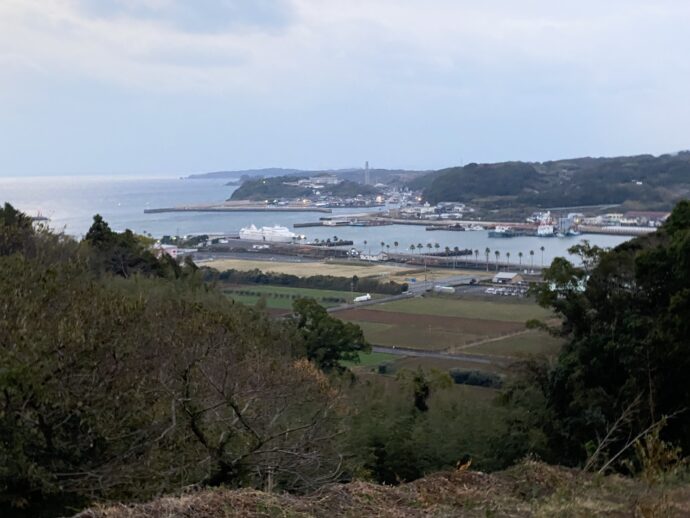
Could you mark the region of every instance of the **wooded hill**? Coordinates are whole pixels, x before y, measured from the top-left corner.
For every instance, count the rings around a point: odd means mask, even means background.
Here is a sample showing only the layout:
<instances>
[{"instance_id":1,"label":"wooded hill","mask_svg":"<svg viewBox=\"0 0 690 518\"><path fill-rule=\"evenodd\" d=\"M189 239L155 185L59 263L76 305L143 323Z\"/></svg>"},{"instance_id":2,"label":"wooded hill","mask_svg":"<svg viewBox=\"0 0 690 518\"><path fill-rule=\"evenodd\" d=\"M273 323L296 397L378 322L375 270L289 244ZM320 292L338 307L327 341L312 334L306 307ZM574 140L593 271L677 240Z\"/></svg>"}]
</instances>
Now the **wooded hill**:
<instances>
[{"instance_id":1,"label":"wooded hill","mask_svg":"<svg viewBox=\"0 0 690 518\"><path fill-rule=\"evenodd\" d=\"M238 189L234 191L230 200L271 200L279 198L298 198L311 196L315 193L313 188L293 184L302 177L281 176L279 177L258 179L245 181ZM354 197L358 195L372 195L378 193L377 189L372 186L346 180L337 184L325 186L320 191L324 194L343 197Z\"/></svg>"},{"instance_id":2,"label":"wooded hill","mask_svg":"<svg viewBox=\"0 0 690 518\"><path fill-rule=\"evenodd\" d=\"M488 207L504 207L508 204L537 207L625 204L631 208L666 210L690 193L690 151L659 156L645 155L609 158L579 158L538 163L518 162L508 162L491 164L470 164L466 166L444 169L409 182L410 188L423 189L425 199L431 203L443 201L481 202Z\"/></svg>"}]
</instances>

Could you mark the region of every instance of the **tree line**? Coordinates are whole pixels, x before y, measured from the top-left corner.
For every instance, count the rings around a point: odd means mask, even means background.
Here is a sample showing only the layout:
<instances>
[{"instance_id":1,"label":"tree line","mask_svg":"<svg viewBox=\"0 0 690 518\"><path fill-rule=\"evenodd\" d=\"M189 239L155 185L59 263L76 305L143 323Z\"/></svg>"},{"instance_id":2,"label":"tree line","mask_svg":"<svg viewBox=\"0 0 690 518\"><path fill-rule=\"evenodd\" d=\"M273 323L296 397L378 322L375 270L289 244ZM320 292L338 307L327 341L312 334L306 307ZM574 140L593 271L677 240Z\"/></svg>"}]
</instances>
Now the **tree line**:
<instances>
[{"instance_id":1,"label":"tree line","mask_svg":"<svg viewBox=\"0 0 690 518\"><path fill-rule=\"evenodd\" d=\"M232 269L221 272L208 268L203 268L204 280L209 281L215 280L229 284L250 284L267 285L339 291L353 291L395 295L407 291L408 285L404 283L397 283L393 281L384 282L373 278L361 278L357 276L349 277L339 277L327 275L320 275L304 277L283 273L263 272L258 269L243 271Z\"/></svg>"},{"instance_id":2,"label":"tree line","mask_svg":"<svg viewBox=\"0 0 690 518\"><path fill-rule=\"evenodd\" d=\"M665 466L676 462L690 451L690 389L685 381L690 363L690 202L681 202L659 232L632 240L609 251L583 244L574 249L583 257L580 266L557 258L545 272L545 283L534 289L539 301L559 314L561 325L549 329L567 342L557 359L532 359L510 369L519 374L501 379L469 372L399 371L395 380L378 376L354 376L346 366L369 349L360 327L334 319L312 299L296 299L290 319L273 320L262 310L229 301L194 264L151 255L147 239L127 231L116 234L98 215L82 241L52 232L6 204L0 211L0 508L1 516L51 516L69 514L101 500L129 502L193 487L228 486L306 492L330 482L360 478L395 484L451 467L468 456L479 470L502 469L529 454L559 464L606 472L638 473L654 451ZM452 391L453 382L503 386L491 406Z\"/></svg>"}]
</instances>

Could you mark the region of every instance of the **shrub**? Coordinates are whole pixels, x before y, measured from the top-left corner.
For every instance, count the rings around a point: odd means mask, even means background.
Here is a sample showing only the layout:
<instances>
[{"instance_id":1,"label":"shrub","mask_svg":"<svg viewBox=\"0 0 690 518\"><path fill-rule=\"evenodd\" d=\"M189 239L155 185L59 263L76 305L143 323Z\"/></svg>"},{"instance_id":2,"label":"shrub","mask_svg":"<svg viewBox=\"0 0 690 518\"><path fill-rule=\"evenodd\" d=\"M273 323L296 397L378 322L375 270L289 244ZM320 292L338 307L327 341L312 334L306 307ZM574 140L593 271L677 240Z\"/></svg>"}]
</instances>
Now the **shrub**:
<instances>
[{"instance_id":1,"label":"shrub","mask_svg":"<svg viewBox=\"0 0 690 518\"><path fill-rule=\"evenodd\" d=\"M456 384L463 384L475 386L479 386L493 388L500 388L502 385L502 380L500 376L496 374L472 370L465 370L454 368L449 370L449 374Z\"/></svg>"}]
</instances>

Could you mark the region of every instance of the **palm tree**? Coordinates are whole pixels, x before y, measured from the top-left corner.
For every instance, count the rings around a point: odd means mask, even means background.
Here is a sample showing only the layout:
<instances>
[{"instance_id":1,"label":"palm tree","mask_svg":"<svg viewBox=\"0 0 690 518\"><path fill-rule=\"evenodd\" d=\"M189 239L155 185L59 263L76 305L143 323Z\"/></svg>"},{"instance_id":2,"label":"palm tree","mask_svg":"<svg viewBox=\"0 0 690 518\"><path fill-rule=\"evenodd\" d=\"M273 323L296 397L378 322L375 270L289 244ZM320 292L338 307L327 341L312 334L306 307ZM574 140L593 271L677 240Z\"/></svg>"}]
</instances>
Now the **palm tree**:
<instances>
[{"instance_id":1,"label":"palm tree","mask_svg":"<svg viewBox=\"0 0 690 518\"><path fill-rule=\"evenodd\" d=\"M509 266L510 264L510 254L511 256L510 252L506 252L506 261Z\"/></svg>"},{"instance_id":2,"label":"palm tree","mask_svg":"<svg viewBox=\"0 0 690 518\"><path fill-rule=\"evenodd\" d=\"M396 251L397 254L397 250L399 245L398 241L394 241L394 243L393 244Z\"/></svg>"},{"instance_id":3,"label":"palm tree","mask_svg":"<svg viewBox=\"0 0 690 518\"><path fill-rule=\"evenodd\" d=\"M386 244L387 253L389 252L390 248L390 244Z\"/></svg>"},{"instance_id":4,"label":"palm tree","mask_svg":"<svg viewBox=\"0 0 690 518\"><path fill-rule=\"evenodd\" d=\"M413 244L411 244L409 248L412 252L413 254L414 252L414 251L416 248L417 247Z\"/></svg>"},{"instance_id":5,"label":"palm tree","mask_svg":"<svg viewBox=\"0 0 690 518\"><path fill-rule=\"evenodd\" d=\"M451 251L450 247L446 246L445 248L445 252L446 256L449 256Z\"/></svg>"},{"instance_id":6,"label":"palm tree","mask_svg":"<svg viewBox=\"0 0 690 518\"><path fill-rule=\"evenodd\" d=\"M530 253L531 263L531 268L533 271L533 265L534 251L532 250L530 250L529 255Z\"/></svg>"},{"instance_id":7,"label":"palm tree","mask_svg":"<svg viewBox=\"0 0 690 518\"><path fill-rule=\"evenodd\" d=\"M337 235L334 235L333 238L333 242L337 243L339 240Z\"/></svg>"},{"instance_id":8,"label":"palm tree","mask_svg":"<svg viewBox=\"0 0 690 518\"><path fill-rule=\"evenodd\" d=\"M380 243L381 247L381 252L382 252L385 245L385 242L381 241Z\"/></svg>"},{"instance_id":9,"label":"palm tree","mask_svg":"<svg viewBox=\"0 0 690 518\"><path fill-rule=\"evenodd\" d=\"M417 249L419 250L420 254L423 248L423 245L420 243L418 243L417 245Z\"/></svg>"},{"instance_id":10,"label":"palm tree","mask_svg":"<svg viewBox=\"0 0 690 518\"><path fill-rule=\"evenodd\" d=\"M433 247L433 245L429 242L428 244L427 242L427 247L429 250L430 253Z\"/></svg>"},{"instance_id":11,"label":"palm tree","mask_svg":"<svg viewBox=\"0 0 690 518\"><path fill-rule=\"evenodd\" d=\"M477 249L474 250L475 259L475 263L478 263L479 250Z\"/></svg>"},{"instance_id":12,"label":"palm tree","mask_svg":"<svg viewBox=\"0 0 690 518\"><path fill-rule=\"evenodd\" d=\"M518 254L519 260L519 264L521 268L521 263L523 255L522 251L521 253L520 251Z\"/></svg>"},{"instance_id":13,"label":"palm tree","mask_svg":"<svg viewBox=\"0 0 690 518\"><path fill-rule=\"evenodd\" d=\"M543 246L540 247L541 255L541 263L542 269L544 266L544 255L545 247Z\"/></svg>"},{"instance_id":14,"label":"palm tree","mask_svg":"<svg viewBox=\"0 0 690 518\"><path fill-rule=\"evenodd\" d=\"M499 264L500 251L496 250L495 252L496 262L496 271L498 271L499 266L498 262Z\"/></svg>"},{"instance_id":15,"label":"palm tree","mask_svg":"<svg viewBox=\"0 0 690 518\"><path fill-rule=\"evenodd\" d=\"M490 250L487 246L487 248L485 248L486 266L486 270L488 273L489 269L489 260Z\"/></svg>"}]
</instances>

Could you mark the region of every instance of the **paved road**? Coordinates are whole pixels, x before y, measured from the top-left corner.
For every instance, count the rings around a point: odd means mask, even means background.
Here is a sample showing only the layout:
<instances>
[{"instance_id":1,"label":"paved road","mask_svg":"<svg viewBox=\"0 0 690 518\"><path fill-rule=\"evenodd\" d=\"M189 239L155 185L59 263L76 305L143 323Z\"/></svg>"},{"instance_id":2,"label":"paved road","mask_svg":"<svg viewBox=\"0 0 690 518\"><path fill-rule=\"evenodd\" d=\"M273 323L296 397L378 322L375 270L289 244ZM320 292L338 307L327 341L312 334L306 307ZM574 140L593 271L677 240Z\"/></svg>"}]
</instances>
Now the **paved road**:
<instances>
[{"instance_id":1,"label":"paved road","mask_svg":"<svg viewBox=\"0 0 690 518\"><path fill-rule=\"evenodd\" d=\"M331 313L351 309L358 308L395 301L421 295L427 291L433 289L434 285L445 286L469 286L469 281L477 277L470 275L458 275L460 276L447 277L440 281L431 283L431 281L426 282L422 281L408 284L408 290L406 293L379 298L374 298L368 301L342 305L334 307L328 308L327 312Z\"/></svg>"},{"instance_id":2,"label":"paved road","mask_svg":"<svg viewBox=\"0 0 690 518\"><path fill-rule=\"evenodd\" d=\"M440 352L426 351L394 347L374 346L371 349L375 352L404 356L437 358L447 360L456 360L486 365L493 364L505 367L513 361L491 356L462 354L452 354Z\"/></svg>"}]
</instances>

